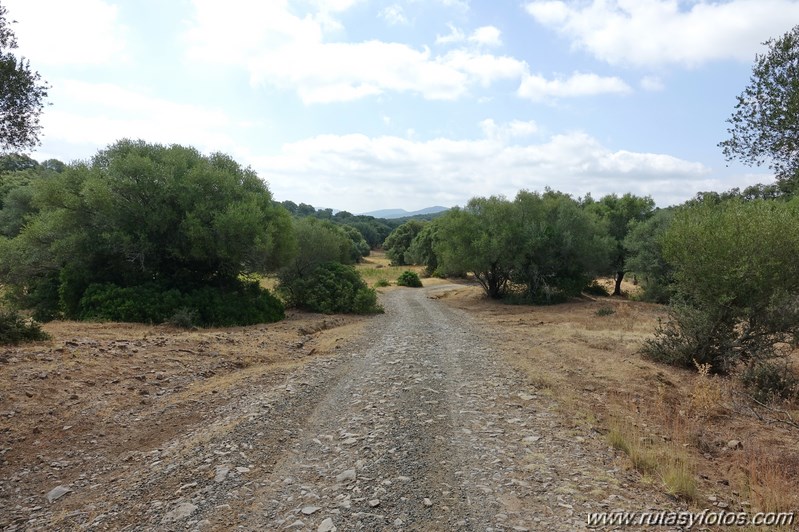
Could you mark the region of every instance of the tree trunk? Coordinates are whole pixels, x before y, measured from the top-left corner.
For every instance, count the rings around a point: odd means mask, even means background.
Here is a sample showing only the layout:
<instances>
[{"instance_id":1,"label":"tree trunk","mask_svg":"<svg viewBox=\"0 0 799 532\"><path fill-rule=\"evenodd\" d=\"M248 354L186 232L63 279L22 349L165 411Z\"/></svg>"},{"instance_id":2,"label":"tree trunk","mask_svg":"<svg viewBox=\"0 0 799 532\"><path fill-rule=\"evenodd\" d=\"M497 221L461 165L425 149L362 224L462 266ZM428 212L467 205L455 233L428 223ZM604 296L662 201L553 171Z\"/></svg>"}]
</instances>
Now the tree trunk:
<instances>
[{"instance_id":1,"label":"tree trunk","mask_svg":"<svg viewBox=\"0 0 799 532\"><path fill-rule=\"evenodd\" d=\"M621 289L621 284L624 277L625 271L617 271L615 277L615 286L614 291L612 295L615 296L622 296Z\"/></svg>"}]
</instances>

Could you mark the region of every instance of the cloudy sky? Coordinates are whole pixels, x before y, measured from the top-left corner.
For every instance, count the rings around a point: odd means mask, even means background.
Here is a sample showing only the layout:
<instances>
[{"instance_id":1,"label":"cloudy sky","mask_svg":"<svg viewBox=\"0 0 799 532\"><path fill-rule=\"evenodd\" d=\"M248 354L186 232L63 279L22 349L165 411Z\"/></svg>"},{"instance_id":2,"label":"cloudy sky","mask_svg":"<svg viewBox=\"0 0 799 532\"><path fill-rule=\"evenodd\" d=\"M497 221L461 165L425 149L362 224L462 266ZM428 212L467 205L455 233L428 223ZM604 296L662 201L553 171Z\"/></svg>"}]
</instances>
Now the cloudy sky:
<instances>
[{"instance_id":1,"label":"cloudy sky","mask_svg":"<svg viewBox=\"0 0 799 532\"><path fill-rule=\"evenodd\" d=\"M0 0L14 21L21 52L51 85L50 102L42 118L43 142L35 158L85 159L122 137L191 145L206 153L222 151L256 170L268 183L276 198L359 213L373 209L463 205L472 196L503 194L512 197L519 189L542 190L546 186L579 196L631 192L654 197L660 206L681 202L701 190L722 190L772 180L768 170L726 164L717 143L726 138L726 121L748 80L755 54L765 51L760 42L784 34L799 18L799 0L162 0Z\"/></svg>"}]
</instances>

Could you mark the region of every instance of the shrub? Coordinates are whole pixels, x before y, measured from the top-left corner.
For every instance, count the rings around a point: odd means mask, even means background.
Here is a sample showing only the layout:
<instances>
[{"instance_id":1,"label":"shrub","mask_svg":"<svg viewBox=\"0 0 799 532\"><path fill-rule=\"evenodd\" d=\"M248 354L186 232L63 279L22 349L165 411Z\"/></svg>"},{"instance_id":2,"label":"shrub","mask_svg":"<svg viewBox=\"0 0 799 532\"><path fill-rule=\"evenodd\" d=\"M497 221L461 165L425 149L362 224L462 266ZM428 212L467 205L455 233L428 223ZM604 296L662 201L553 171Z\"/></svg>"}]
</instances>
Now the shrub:
<instances>
[{"instance_id":1,"label":"shrub","mask_svg":"<svg viewBox=\"0 0 799 532\"><path fill-rule=\"evenodd\" d=\"M397 284L400 286L413 287L423 287L422 283L419 277L415 272L409 271L404 271L397 280Z\"/></svg>"},{"instance_id":2,"label":"shrub","mask_svg":"<svg viewBox=\"0 0 799 532\"><path fill-rule=\"evenodd\" d=\"M153 283L130 287L121 287L110 283L89 285L79 303L80 319L151 323L177 322L205 326L230 326L274 322L284 318L283 305L276 297L255 283L240 282L228 287L204 286L183 293L176 289Z\"/></svg>"},{"instance_id":3,"label":"shrub","mask_svg":"<svg viewBox=\"0 0 799 532\"><path fill-rule=\"evenodd\" d=\"M49 335L42 331L39 324L34 321L26 319L17 312L13 311L0 310L0 344L16 344L27 341L36 341L48 339Z\"/></svg>"},{"instance_id":4,"label":"shrub","mask_svg":"<svg viewBox=\"0 0 799 532\"><path fill-rule=\"evenodd\" d=\"M699 364L710 364L713 372L728 373L739 364L761 361L781 356L777 346L786 344L795 346L799 340L799 263L795 260L799 252L799 199L789 202L756 200L749 202L730 200L720 204L705 203L678 211L662 238L664 257L673 267L674 291L671 322L658 330L655 339L646 344L644 352L655 359L691 368L694 357Z\"/></svg>"},{"instance_id":5,"label":"shrub","mask_svg":"<svg viewBox=\"0 0 799 532\"><path fill-rule=\"evenodd\" d=\"M767 403L777 400L794 400L799 399L799 378L787 363L759 362L747 366L740 376L743 383L755 399L763 403Z\"/></svg>"},{"instance_id":6,"label":"shrub","mask_svg":"<svg viewBox=\"0 0 799 532\"><path fill-rule=\"evenodd\" d=\"M611 315L615 313L615 309L611 307L603 306L605 307L601 307L594 313L598 316L602 317Z\"/></svg>"},{"instance_id":7,"label":"shrub","mask_svg":"<svg viewBox=\"0 0 799 532\"><path fill-rule=\"evenodd\" d=\"M175 327L186 329L192 329L196 327L197 317L197 312L193 309L182 307L175 311L175 312L167 321L167 323Z\"/></svg>"},{"instance_id":8,"label":"shrub","mask_svg":"<svg viewBox=\"0 0 799 532\"><path fill-rule=\"evenodd\" d=\"M375 284L376 287L386 287L390 286L390 282L386 279L385 278L381 278L376 281Z\"/></svg>"},{"instance_id":9,"label":"shrub","mask_svg":"<svg viewBox=\"0 0 799 532\"><path fill-rule=\"evenodd\" d=\"M383 308L377 304L377 295L374 289L369 288L354 268L337 262L329 262L318 265L308 276L286 278L282 279L278 289L286 298L289 305L305 310L329 314L336 313L347 313L366 314L383 312Z\"/></svg>"}]
</instances>

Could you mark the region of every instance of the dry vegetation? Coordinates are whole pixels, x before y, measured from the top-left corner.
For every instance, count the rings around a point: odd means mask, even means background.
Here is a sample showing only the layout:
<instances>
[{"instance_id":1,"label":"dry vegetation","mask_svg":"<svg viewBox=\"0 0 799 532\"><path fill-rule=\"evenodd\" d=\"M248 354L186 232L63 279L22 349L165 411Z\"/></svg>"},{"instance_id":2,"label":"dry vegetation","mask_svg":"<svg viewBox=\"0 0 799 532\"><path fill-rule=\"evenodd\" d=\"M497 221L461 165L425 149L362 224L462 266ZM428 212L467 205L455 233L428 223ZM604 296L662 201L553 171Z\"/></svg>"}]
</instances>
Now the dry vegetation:
<instances>
[{"instance_id":1,"label":"dry vegetation","mask_svg":"<svg viewBox=\"0 0 799 532\"><path fill-rule=\"evenodd\" d=\"M528 374L531 383L540 391L558 398L564 415L573 418L576 427L589 428L605 433L609 444L619 451L619 459L640 472L642 481L660 486L664 491L699 508L718 508L746 511L793 511L799 508L799 428L775 421L775 415L754 416L741 398L739 385L732 380L709 375L705 367L693 372L648 362L637 353L644 340L652 335L658 320L668 317L662 306L614 298L597 298L548 307L510 306L484 299L480 287L465 285L439 295L446 303L467 310L493 334L511 363ZM796 405L790 405L789 410L797 420ZM625 291L636 290L631 284L625 283Z\"/></svg>"},{"instance_id":2,"label":"dry vegetation","mask_svg":"<svg viewBox=\"0 0 799 532\"><path fill-rule=\"evenodd\" d=\"M52 322L43 326L53 339L25 345L0 347L0 508L17 495L42 496L61 479L73 479L96 471L113 470L109 465L119 463L136 453L149 453L178 434L215 420L217 409L231 402L239 390L285 378L286 372L316 357L332 354L349 338L359 336L366 319L361 317L290 313L287 319L278 323L245 327L189 331L170 327L112 323ZM114 477L107 482L125 481L123 477Z\"/></svg>"},{"instance_id":3,"label":"dry vegetation","mask_svg":"<svg viewBox=\"0 0 799 532\"><path fill-rule=\"evenodd\" d=\"M618 450L618 461L639 471L642 482L653 484L698 508L718 507L730 510L790 511L799 508L799 428L770 420L774 416L761 410L762 420L753 415L734 381L698 372L667 367L643 360L637 351L666 313L661 306L615 298L596 298L548 307L512 306L484 299L480 287L466 282L453 288L448 280L424 279L425 286L449 284L430 296L471 313L492 337L510 362L525 373L538 393L552 395L562 406L562 415L574 421L575 437L589 429L604 433L610 446ZM280 377L281 373L314 357L334 353L340 344L367 331L368 318L291 313L286 321L263 326L189 331L160 326L102 323L53 322L44 327L53 339L23 346L0 348L0 477L9 464L27 464L25 475L8 479L3 489L21 489L43 494L54 478L80 475L80 466L71 457L92 454L122 461L127 453L152 449L187 427L202 423L239 388ZM372 287L382 277L394 283L401 272L420 268L392 267L378 253L357 267Z\"/></svg>"},{"instance_id":4,"label":"dry vegetation","mask_svg":"<svg viewBox=\"0 0 799 532\"><path fill-rule=\"evenodd\" d=\"M392 266L390 261L383 252L377 251L373 251L370 256L366 257L355 267L370 287L375 287L379 281L384 280L388 282L392 286L396 285L397 278L405 271L411 271L415 272L421 276L424 269L422 266Z\"/></svg>"}]
</instances>

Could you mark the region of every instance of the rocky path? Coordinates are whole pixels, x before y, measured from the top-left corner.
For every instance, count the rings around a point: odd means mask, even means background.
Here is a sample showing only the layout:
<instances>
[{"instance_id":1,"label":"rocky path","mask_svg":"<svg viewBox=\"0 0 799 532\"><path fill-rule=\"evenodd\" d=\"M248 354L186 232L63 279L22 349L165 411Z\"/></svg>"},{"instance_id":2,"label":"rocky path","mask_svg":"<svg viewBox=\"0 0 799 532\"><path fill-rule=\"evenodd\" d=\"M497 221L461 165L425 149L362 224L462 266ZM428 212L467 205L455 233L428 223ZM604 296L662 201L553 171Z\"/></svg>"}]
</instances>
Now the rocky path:
<instances>
[{"instance_id":1,"label":"rocky path","mask_svg":"<svg viewBox=\"0 0 799 532\"><path fill-rule=\"evenodd\" d=\"M552 399L536 390L498 354L468 315L429 298L431 292L448 287L394 290L385 296L386 314L375 318L367 327L371 333L337 356L318 359L241 394L215 413L214 421L177 437L162 448L132 456L83 489L75 489L70 504L59 512L54 510L12 529L167 530L575 530L585 529L586 512L673 507L673 503L640 489L628 472L620 469L602 436L558 411Z\"/></svg>"}]
</instances>

